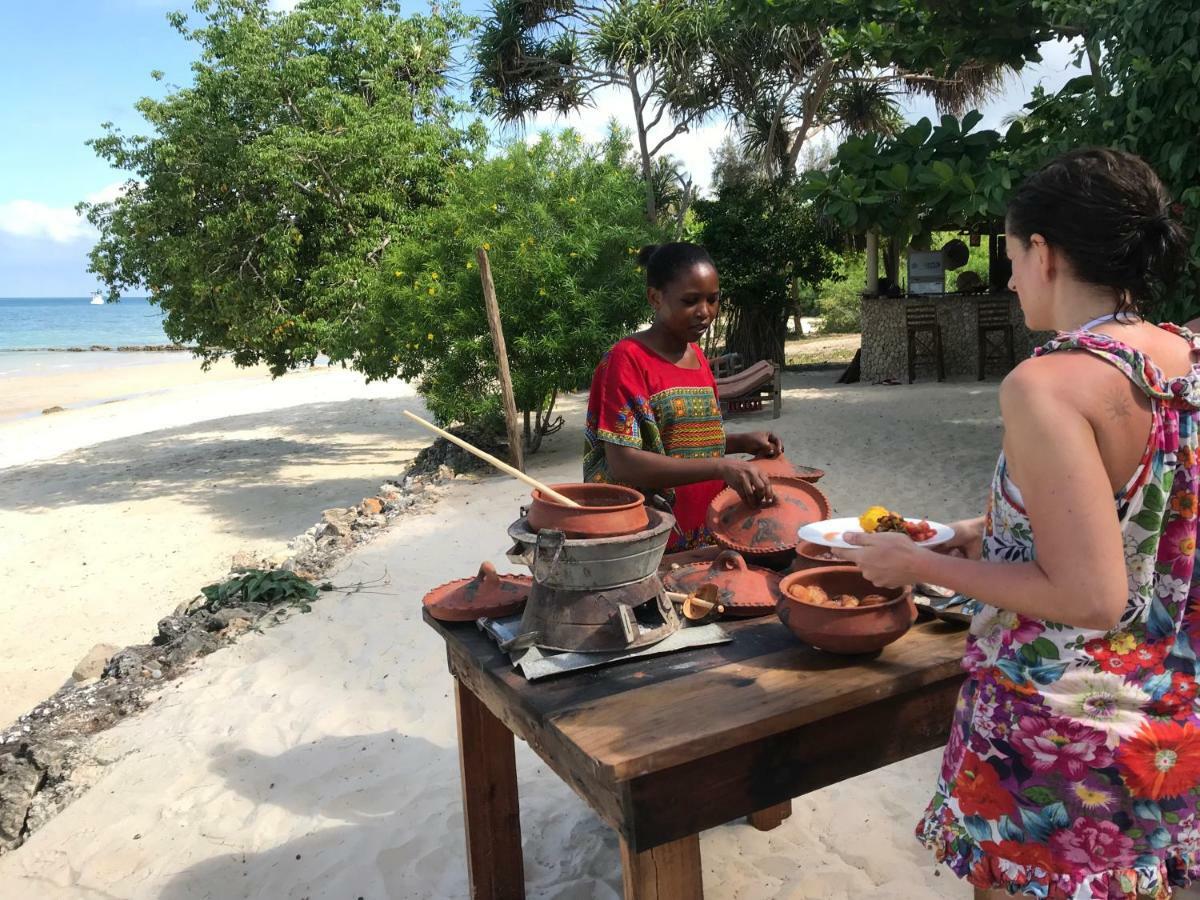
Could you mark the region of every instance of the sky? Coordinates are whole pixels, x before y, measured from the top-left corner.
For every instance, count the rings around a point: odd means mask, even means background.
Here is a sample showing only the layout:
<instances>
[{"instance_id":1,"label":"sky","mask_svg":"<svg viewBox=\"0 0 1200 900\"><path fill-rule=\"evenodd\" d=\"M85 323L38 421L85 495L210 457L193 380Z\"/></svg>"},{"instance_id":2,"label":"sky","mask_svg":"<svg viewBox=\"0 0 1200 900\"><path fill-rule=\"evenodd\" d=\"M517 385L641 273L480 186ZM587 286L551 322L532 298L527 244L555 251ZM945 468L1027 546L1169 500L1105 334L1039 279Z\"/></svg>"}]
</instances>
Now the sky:
<instances>
[{"instance_id":1,"label":"sky","mask_svg":"<svg viewBox=\"0 0 1200 900\"><path fill-rule=\"evenodd\" d=\"M178 0L0 0L0 147L0 297L84 296L99 287L96 277L87 272L87 253L97 239L93 228L73 212L77 202L112 199L126 177L99 159L85 141L102 135L101 123L112 122L128 134L147 133L134 104L142 96L161 96L173 85L187 85L195 49L166 23L167 12L188 6ZM986 107L983 127L999 127L1004 117L1022 107L1034 83L1055 89L1077 73L1070 67L1071 53L1066 44L1043 47L1044 62L1012 77L1003 95ZM599 97L595 106L568 120L540 115L527 126L526 134L572 125L587 138L600 138L612 117L630 125L628 95L615 91ZM666 151L680 159L703 189L711 179L711 153L730 131L724 121L713 121L672 142ZM905 114L911 121L934 113L931 103L917 100L906 104ZM466 11L481 12L485 0L467 0ZM149 74L156 69L166 73L162 82L155 82ZM496 128L497 140L518 135ZM274 0L283 8L295 0Z\"/></svg>"}]
</instances>

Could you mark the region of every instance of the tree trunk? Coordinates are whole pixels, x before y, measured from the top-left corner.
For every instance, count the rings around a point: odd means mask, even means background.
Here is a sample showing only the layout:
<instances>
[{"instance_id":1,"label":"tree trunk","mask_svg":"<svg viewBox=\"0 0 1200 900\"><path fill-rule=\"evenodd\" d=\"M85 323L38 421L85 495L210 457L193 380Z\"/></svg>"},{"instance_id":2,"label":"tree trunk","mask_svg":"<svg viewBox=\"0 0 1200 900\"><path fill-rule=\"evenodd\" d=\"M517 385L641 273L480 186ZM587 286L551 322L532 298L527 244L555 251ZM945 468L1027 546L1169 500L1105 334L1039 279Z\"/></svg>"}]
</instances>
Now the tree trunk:
<instances>
[{"instance_id":1,"label":"tree trunk","mask_svg":"<svg viewBox=\"0 0 1200 900\"><path fill-rule=\"evenodd\" d=\"M646 218L651 223L657 222L657 208L652 176L653 168L648 142L648 136L643 113L643 101L639 90L636 71L631 67L628 71L628 81L632 98L646 199Z\"/></svg>"},{"instance_id":2,"label":"tree trunk","mask_svg":"<svg viewBox=\"0 0 1200 900\"><path fill-rule=\"evenodd\" d=\"M784 346L787 335L787 310L768 309L761 305L731 308L725 348L726 352L741 353L747 364L762 360L768 360L784 365Z\"/></svg>"}]
</instances>

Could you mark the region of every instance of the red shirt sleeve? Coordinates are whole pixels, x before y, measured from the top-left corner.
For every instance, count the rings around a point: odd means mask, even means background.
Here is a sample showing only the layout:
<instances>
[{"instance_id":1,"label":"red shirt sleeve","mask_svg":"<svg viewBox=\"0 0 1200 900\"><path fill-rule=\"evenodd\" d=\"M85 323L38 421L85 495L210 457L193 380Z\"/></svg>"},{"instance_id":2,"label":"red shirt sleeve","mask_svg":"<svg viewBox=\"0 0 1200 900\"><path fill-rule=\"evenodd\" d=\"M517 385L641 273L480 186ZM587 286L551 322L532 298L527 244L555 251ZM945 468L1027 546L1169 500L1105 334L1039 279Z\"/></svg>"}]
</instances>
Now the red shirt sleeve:
<instances>
[{"instance_id":1,"label":"red shirt sleeve","mask_svg":"<svg viewBox=\"0 0 1200 900\"><path fill-rule=\"evenodd\" d=\"M594 440L642 449L651 449L644 446L641 424L647 415L652 416L648 403L649 392L645 372L636 362L629 350L620 342L602 359L594 374L589 395L588 414L589 437Z\"/></svg>"}]
</instances>

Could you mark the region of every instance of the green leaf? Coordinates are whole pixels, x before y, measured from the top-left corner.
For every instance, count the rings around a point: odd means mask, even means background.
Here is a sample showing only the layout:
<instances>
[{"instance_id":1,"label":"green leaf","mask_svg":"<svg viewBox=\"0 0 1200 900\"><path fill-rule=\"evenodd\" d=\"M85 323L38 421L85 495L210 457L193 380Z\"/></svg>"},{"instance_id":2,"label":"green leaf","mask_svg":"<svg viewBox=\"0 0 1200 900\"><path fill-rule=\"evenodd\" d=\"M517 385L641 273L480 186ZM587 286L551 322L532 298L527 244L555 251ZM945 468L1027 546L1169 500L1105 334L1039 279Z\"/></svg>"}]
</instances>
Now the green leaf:
<instances>
[{"instance_id":1,"label":"green leaf","mask_svg":"<svg viewBox=\"0 0 1200 900\"><path fill-rule=\"evenodd\" d=\"M1157 511L1143 508L1131 520L1133 523L1144 529L1152 531L1157 531L1161 524L1162 520L1162 510Z\"/></svg>"},{"instance_id":2,"label":"green leaf","mask_svg":"<svg viewBox=\"0 0 1200 900\"><path fill-rule=\"evenodd\" d=\"M1048 788L1040 786L1034 786L1022 790L1022 796L1038 807L1044 807L1059 801L1058 794Z\"/></svg>"},{"instance_id":3,"label":"green leaf","mask_svg":"<svg viewBox=\"0 0 1200 900\"><path fill-rule=\"evenodd\" d=\"M1052 659L1056 660L1060 658L1059 650L1053 642L1044 637L1040 637L1029 644L1041 659Z\"/></svg>"}]
</instances>

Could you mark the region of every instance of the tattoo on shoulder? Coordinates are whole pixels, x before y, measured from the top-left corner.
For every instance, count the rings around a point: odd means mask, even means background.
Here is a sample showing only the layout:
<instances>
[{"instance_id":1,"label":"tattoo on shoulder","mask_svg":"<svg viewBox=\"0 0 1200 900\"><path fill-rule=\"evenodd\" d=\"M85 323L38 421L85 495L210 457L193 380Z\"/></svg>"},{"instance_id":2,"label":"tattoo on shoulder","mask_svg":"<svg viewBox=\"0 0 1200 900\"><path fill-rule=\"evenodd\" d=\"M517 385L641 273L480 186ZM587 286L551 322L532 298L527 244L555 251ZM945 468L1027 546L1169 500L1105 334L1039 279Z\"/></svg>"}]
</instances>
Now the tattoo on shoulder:
<instances>
[{"instance_id":1,"label":"tattoo on shoulder","mask_svg":"<svg viewBox=\"0 0 1200 900\"><path fill-rule=\"evenodd\" d=\"M1112 419L1126 419L1134 414L1134 406L1124 385L1109 394L1106 400L1106 408L1109 415Z\"/></svg>"}]
</instances>

